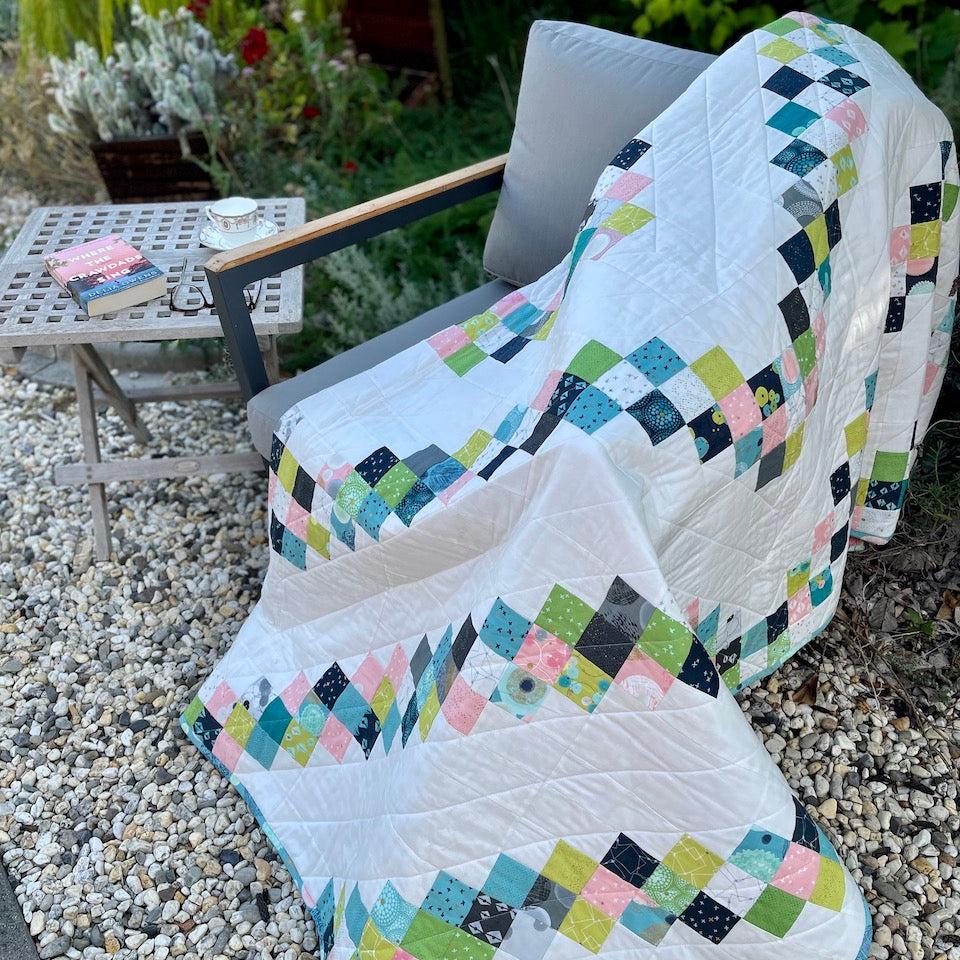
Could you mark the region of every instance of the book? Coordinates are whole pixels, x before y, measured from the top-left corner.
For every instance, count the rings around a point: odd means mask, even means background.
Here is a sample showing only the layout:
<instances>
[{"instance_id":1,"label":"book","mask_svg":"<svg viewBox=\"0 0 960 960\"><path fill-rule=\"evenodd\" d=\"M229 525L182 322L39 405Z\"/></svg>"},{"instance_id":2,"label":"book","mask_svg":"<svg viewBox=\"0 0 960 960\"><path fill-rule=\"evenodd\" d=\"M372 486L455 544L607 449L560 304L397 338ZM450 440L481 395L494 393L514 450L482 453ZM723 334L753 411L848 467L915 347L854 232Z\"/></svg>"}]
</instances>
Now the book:
<instances>
[{"instance_id":1,"label":"book","mask_svg":"<svg viewBox=\"0 0 960 960\"><path fill-rule=\"evenodd\" d=\"M165 273L148 260L137 250L117 235L109 235L62 250L46 258L44 264L47 271L59 286L67 291L88 316L96 316L144 303L163 295L166 288Z\"/></svg>"}]
</instances>

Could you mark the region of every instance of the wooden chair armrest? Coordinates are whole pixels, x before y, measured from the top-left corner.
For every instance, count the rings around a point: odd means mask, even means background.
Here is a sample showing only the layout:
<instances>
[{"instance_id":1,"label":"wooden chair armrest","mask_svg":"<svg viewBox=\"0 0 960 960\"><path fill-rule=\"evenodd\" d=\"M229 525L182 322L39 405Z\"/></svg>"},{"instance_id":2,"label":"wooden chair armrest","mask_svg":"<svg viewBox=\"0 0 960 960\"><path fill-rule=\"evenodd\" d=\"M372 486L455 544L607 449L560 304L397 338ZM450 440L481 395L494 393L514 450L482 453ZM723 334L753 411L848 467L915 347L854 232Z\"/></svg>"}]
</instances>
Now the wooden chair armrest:
<instances>
[{"instance_id":1,"label":"wooden chair armrest","mask_svg":"<svg viewBox=\"0 0 960 960\"><path fill-rule=\"evenodd\" d=\"M246 265L275 253L296 247L410 206L493 177L501 177L508 157L504 154L480 162L308 222L281 232L272 237L254 241L231 250L219 253L210 258L205 265L208 272L221 273Z\"/></svg>"},{"instance_id":2,"label":"wooden chair armrest","mask_svg":"<svg viewBox=\"0 0 960 960\"><path fill-rule=\"evenodd\" d=\"M317 259L328 254L499 188L502 183L507 155L501 155L284 231L274 236L213 255L205 264L205 271L244 400L248 400L269 385L248 307L243 296L244 286Z\"/></svg>"}]
</instances>

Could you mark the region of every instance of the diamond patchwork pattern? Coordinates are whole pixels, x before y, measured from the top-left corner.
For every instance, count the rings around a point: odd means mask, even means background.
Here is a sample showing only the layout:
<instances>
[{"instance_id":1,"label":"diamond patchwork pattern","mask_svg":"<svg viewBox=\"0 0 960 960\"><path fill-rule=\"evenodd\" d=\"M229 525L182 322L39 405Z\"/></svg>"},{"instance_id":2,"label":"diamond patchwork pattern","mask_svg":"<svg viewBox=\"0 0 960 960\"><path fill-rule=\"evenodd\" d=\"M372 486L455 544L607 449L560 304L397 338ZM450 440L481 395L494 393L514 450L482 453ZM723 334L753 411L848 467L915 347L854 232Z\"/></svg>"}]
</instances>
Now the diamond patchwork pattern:
<instances>
[{"instance_id":1,"label":"diamond patchwork pattern","mask_svg":"<svg viewBox=\"0 0 960 960\"><path fill-rule=\"evenodd\" d=\"M715 944L721 944L738 924L745 923L779 939L787 935L805 910L837 912L844 905L844 872L830 843L799 803L795 803L796 826L790 839L753 826L726 860L689 835L681 836L661 861L625 834L620 834L599 860L561 839L538 869L501 853L480 888L472 887L441 870L419 907L401 897L392 883L387 883L369 910L354 886L338 917L332 880L312 910L323 944L332 944L342 923L359 955L394 960L442 960L504 956L543 957L556 937L569 940L596 955L617 928L627 931L649 948L674 943L673 932L678 925Z\"/></svg>"},{"instance_id":2,"label":"diamond patchwork pattern","mask_svg":"<svg viewBox=\"0 0 960 960\"><path fill-rule=\"evenodd\" d=\"M704 464L733 445L735 477L758 463L757 490L788 471L802 450L803 422L816 401L819 357L825 333L824 305L830 293L830 254L842 238L839 199L856 185L858 175L852 145L867 127L855 98L869 83L853 72L857 59L839 48L840 38L824 24L800 23L787 16L767 30L774 38L758 50L761 60L780 64L765 81L772 164L793 177L780 198L799 228L777 248L796 285L778 304L792 344L764 370L747 378L719 345L689 363L657 337L623 358L595 340L584 345L562 372L552 374L538 395L550 401L515 409L492 434L478 429L458 452L447 453L433 446L404 458L383 446L354 467L326 468L317 498L317 479L307 475L275 438L271 479L271 542L275 551L300 568L329 557L331 537L354 550L358 526L375 540L392 513L407 525L436 498L445 503L476 476L488 479L517 452L533 456L562 418L591 435L624 411L637 420L655 446L688 427L699 459ZM435 335L428 341L449 368L462 376L489 355L505 364L533 341L547 338L570 278L582 256L601 257L619 241L652 221L653 214L633 201L653 180L638 170L652 145L634 138L611 161L576 240L562 288L541 309L517 290L481 314ZM897 234L911 290L928 288L935 278L941 210L956 203L955 189L947 201L942 185L930 184L911 190L911 225Z\"/></svg>"},{"instance_id":3,"label":"diamond patchwork pattern","mask_svg":"<svg viewBox=\"0 0 960 960\"><path fill-rule=\"evenodd\" d=\"M311 681L302 671L276 695L266 677L239 696L223 681L205 703L196 697L184 715L191 730L231 772L244 752L269 770L281 751L305 767L318 746L339 763L356 748L368 759L379 741L388 754L398 740L405 748L415 732L425 742L438 716L463 736L470 733L489 702L521 720L528 720L550 696L561 695L586 712L594 711L614 682L639 700L638 706L654 708L676 680L715 698L720 687L717 672L694 633L654 607L618 576L597 611L560 585L554 586L537 617L531 621L498 598L477 631L469 615L454 638L451 625L432 646L425 635L410 653L402 644L394 647L385 666L372 653L348 673L339 663L332 664Z\"/></svg>"}]
</instances>

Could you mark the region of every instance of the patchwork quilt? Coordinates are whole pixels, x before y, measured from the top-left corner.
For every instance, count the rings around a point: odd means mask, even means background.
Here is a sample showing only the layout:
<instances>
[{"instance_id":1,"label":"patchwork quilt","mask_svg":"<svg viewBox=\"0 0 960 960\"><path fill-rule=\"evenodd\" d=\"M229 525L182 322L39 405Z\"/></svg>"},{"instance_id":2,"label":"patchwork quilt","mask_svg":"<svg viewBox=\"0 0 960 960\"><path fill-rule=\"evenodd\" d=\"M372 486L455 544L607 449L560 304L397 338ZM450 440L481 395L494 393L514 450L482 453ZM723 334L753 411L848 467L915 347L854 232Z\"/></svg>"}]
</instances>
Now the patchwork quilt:
<instances>
[{"instance_id":1,"label":"patchwork quilt","mask_svg":"<svg viewBox=\"0 0 960 960\"><path fill-rule=\"evenodd\" d=\"M854 30L795 12L747 36L717 60L670 108L622 148L602 173L569 256L543 279L361 375L304 400L286 416L273 442L269 487L271 559L260 602L182 719L187 734L245 797L295 878L316 924L322 956L339 960L564 960L623 957L849 960L866 957L872 932L866 904L826 834L792 794L742 714L734 692L777 667L831 620L851 539L882 543L894 532L912 463L941 381L955 309L958 265L957 162L949 125L883 49Z\"/></svg>"}]
</instances>

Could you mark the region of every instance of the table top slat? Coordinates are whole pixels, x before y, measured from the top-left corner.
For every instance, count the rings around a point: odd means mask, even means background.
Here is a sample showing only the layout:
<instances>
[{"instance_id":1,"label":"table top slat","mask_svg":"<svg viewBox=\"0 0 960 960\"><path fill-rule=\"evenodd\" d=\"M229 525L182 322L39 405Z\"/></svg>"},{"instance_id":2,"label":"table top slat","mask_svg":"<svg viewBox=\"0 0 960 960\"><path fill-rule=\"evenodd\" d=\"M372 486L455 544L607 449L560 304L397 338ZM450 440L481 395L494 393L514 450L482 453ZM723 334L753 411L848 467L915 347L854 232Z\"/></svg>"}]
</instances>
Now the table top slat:
<instances>
[{"instance_id":1,"label":"table top slat","mask_svg":"<svg viewBox=\"0 0 960 960\"><path fill-rule=\"evenodd\" d=\"M199 235L206 220L204 203L195 202L37 208L28 218L0 264L0 343L7 347L55 344L164 340L223 336L216 310L204 307L186 313L170 310L169 294L181 279L182 272L210 298L202 264L216 251L200 246ZM97 237L116 233L167 273L167 296L141 305L94 318L87 317L45 271L42 260L50 254ZM252 316L255 330L260 336L296 332L302 328L303 290L303 267L264 280ZM303 198L268 198L259 201L262 215L283 229L304 223L305 213Z\"/></svg>"}]
</instances>

